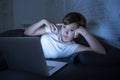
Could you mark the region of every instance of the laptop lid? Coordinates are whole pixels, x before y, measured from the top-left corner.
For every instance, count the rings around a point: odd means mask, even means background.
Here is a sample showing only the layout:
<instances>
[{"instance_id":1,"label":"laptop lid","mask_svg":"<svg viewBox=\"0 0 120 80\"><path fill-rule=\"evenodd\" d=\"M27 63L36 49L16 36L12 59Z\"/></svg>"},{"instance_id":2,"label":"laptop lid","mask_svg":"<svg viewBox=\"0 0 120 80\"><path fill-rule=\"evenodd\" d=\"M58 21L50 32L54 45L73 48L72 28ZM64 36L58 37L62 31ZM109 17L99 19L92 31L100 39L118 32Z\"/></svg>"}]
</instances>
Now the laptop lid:
<instances>
[{"instance_id":1,"label":"laptop lid","mask_svg":"<svg viewBox=\"0 0 120 80\"><path fill-rule=\"evenodd\" d=\"M35 73L41 74L45 76L50 76L58 70L67 64L66 62L58 62L54 61L52 64L52 61L48 61L46 62L43 52L40 42L40 38L38 37L0 37L0 49L2 53L4 53L3 55L5 58L7 62L8 66L8 68L14 70L25 71ZM48 66L46 65L54 66L55 67L48 72Z\"/></svg>"}]
</instances>

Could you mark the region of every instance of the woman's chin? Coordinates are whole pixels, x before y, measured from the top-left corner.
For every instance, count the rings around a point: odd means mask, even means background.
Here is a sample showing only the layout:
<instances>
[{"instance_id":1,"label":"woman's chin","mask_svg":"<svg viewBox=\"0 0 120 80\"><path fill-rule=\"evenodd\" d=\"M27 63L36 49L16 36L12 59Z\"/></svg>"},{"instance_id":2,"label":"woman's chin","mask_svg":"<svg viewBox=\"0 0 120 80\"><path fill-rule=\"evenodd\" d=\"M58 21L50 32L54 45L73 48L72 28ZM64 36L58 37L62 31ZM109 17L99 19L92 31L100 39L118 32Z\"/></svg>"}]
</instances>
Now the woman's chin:
<instances>
[{"instance_id":1,"label":"woman's chin","mask_svg":"<svg viewBox=\"0 0 120 80\"><path fill-rule=\"evenodd\" d=\"M72 40L67 39L69 38L62 37L62 41L65 42L70 42Z\"/></svg>"},{"instance_id":2,"label":"woman's chin","mask_svg":"<svg viewBox=\"0 0 120 80\"><path fill-rule=\"evenodd\" d=\"M71 42L69 40L65 39L61 40L64 42Z\"/></svg>"}]
</instances>

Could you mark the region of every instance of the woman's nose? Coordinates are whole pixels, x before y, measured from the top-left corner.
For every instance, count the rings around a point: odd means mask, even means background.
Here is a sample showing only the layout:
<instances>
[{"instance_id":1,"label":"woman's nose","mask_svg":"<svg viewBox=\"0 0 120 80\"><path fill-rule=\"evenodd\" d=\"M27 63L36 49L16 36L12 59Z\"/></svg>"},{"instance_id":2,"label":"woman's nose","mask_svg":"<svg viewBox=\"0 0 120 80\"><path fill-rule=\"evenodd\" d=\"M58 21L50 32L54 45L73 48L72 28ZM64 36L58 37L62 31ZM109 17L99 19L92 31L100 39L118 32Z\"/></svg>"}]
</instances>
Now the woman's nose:
<instances>
[{"instance_id":1,"label":"woman's nose","mask_svg":"<svg viewBox=\"0 0 120 80\"><path fill-rule=\"evenodd\" d=\"M68 34L68 30L65 30L65 34Z\"/></svg>"}]
</instances>

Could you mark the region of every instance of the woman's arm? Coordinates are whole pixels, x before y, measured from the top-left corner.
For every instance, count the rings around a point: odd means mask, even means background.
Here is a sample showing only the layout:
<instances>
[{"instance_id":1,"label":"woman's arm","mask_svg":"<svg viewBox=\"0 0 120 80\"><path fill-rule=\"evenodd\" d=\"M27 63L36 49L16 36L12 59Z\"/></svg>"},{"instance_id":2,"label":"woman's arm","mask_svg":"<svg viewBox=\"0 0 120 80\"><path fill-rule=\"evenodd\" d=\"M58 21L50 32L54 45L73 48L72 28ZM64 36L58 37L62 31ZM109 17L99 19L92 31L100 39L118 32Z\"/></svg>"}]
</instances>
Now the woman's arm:
<instances>
[{"instance_id":1,"label":"woman's arm","mask_svg":"<svg viewBox=\"0 0 120 80\"><path fill-rule=\"evenodd\" d=\"M104 48L99 42L96 38L95 40L95 36L94 38L85 28L81 27L80 28L76 30L76 34L80 34L85 38L88 43L90 47L86 47L81 45L78 46L76 50L78 52L80 50L84 50L82 51L87 50L94 51L100 53L105 54L106 52Z\"/></svg>"},{"instance_id":2,"label":"woman's arm","mask_svg":"<svg viewBox=\"0 0 120 80\"><path fill-rule=\"evenodd\" d=\"M46 33L45 26L50 27L51 31L54 31L56 28L56 26L52 23L45 19L43 19L41 20L36 23L32 25L26 29L25 30L24 34L27 35L33 36L37 35L41 35Z\"/></svg>"}]
</instances>

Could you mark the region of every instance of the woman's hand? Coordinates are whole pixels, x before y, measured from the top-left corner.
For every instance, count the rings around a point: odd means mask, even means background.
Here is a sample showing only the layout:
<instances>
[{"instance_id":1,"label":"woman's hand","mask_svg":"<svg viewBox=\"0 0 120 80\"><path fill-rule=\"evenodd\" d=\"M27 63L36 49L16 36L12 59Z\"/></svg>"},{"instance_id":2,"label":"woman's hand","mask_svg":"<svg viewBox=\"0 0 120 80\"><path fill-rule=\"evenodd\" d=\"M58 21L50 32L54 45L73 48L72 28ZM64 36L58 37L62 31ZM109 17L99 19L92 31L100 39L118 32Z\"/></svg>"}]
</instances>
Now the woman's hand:
<instances>
[{"instance_id":1,"label":"woman's hand","mask_svg":"<svg viewBox=\"0 0 120 80\"><path fill-rule=\"evenodd\" d=\"M49 33L53 32L51 33L57 33L58 32L57 25L45 19L42 19L42 23L47 26L44 27L47 27L47 32L51 32Z\"/></svg>"},{"instance_id":2,"label":"woman's hand","mask_svg":"<svg viewBox=\"0 0 120 80\"><path fill-rule=\"evenodd\" d=\"M88 31L83 27L81 26L77 29L76 29L75 33L74 38L77 38L79 34L83 36L85 36L87 33L88 35Z\"/></svg>"},{"instance_id":3,"label":"woman's hand","mask_svg":"<svg viewBox=\"0 0 120 80\"><path fill-rule=\"evenodd\" d=\"M45 19L43 19L43 23L48 27L50 27L51 32L56 32L57 30L57 26L49 21Z\"/></svg>"}]
</instances>

